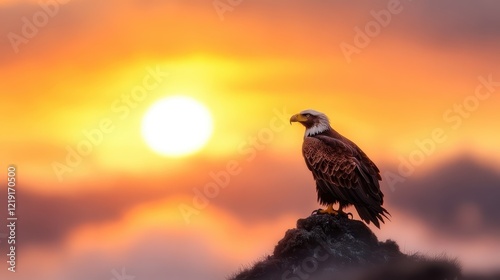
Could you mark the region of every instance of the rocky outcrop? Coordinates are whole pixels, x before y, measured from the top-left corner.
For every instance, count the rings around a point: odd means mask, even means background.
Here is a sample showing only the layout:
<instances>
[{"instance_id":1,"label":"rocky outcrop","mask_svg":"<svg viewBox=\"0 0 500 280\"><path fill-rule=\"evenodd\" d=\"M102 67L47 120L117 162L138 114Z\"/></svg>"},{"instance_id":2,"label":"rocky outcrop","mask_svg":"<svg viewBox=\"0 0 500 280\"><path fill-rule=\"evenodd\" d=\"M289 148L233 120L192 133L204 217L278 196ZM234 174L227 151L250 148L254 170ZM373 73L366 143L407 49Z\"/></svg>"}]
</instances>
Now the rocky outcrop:
<instances>
[{"instance_id":1,"label":"rocky outcrop","mask_svg":"<svg viewBox=\"0 0 500 280\"><path fill-rule=\"evenodd\" d=\"M456 262L445 259L429 258L418 255L407 255L401 252L398 246L394 241L388 240L383 242L379 241L375 235L363 222L350 219L346 216L334 216L326 214L316 214L304 219L298 219L296 228L288 230L283 239L278 242L274 249L273 254L256 263L253 267L243 270L229 279L234 280L332 280L336 279L351 280L421 280L450 280L461 279L460 270Z\"/></svg>"}]
</instances>

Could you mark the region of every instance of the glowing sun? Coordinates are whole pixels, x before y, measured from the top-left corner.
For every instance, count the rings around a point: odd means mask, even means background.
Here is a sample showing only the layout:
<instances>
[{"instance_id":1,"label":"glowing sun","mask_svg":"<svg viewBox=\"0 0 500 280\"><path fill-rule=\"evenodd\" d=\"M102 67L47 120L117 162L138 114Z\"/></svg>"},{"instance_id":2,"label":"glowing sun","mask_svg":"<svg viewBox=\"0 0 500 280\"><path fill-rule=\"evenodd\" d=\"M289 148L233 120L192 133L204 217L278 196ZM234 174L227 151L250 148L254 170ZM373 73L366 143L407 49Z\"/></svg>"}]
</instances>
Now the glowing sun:
<instances>
[{"instance_id":1,"label":"glowing sun","mask_svg":"<svg viewBox=\"0 0 500 280\"><path fill-rule=\"evenodd\" d=\"M201 149L209 141L213 128L213 123L211 115L206 106L191 98L183 96L173 96L158 101L151 106L144 116L142 123L142 136L151 149L160 154L175 157L191 154Z\"/></svg>"}]
</instances>

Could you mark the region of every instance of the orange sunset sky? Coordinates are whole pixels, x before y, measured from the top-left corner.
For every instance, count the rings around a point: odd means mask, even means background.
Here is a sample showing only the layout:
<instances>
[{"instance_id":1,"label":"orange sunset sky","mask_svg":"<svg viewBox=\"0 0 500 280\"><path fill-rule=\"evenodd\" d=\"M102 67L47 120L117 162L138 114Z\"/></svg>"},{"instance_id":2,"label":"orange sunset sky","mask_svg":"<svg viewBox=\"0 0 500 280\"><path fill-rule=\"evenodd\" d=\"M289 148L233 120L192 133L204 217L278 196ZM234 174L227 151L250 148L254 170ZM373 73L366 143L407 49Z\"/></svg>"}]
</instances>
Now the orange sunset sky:
<instances>
[{"instance_id":1,"label":"orange sunset sky","mask_svg":"<svg viewBox=\"0 0 500 280\"><path fill-rule=\"evenodd\" d=\"M65 0L20 1L0 0L0 119L3 131L0 137L1 170L0 223L6 223L7 166L17 166L17 273L8 272L6 226L0 226L0 279L118 279L123 270L139 279L222 279L271 252L274 245L295 222L318 208L314 183L300 153L304 127L288 124L289 116L309 107L328 114L335 129L355 142L381 167L386 207L393 217L380 230L370 226L381 240L395 239L405 253L443 254L458 258L466 272L490 272L500 267L500 212L497 207L500 196L500 3L493 1L405 1L257 1ZM141 122L149 107L162 98L176 95L191 97L207 107L213 118L213 134L204 147L195 153L175 158L162 156L149 147L141 135ZM68 155L92 132L101 127L104 120L108 129L86 155L68 160ZM138 100L133 92L148 76L156 83ZM218 193L207 199L198 197L207 184L219 183ZM239 172L227 173L228 163ZM68 166L62 173L54 166ZM187 116L178 115L179 123Z\"/></svg>"}]
</instances>

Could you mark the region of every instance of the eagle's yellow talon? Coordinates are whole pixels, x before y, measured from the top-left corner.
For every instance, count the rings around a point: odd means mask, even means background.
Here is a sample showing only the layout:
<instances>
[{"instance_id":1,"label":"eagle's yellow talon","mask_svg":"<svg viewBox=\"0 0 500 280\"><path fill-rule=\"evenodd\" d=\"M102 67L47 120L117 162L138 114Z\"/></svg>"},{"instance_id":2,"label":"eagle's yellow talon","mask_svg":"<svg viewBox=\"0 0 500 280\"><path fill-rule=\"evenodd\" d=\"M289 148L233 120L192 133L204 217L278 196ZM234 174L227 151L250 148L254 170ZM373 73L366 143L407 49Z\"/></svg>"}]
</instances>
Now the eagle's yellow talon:
<instances>
[{"instance_id":1,"label":"eagle's yellow talon","mask_svg":"<svg viewBox=\"0 0 500 280\"><path fill-rule=\"evenodd\" d=\"M331 204L325 209L320 209L318 212L322 214L328 214L335 215L339 215L339 211L333 209L333 204Z\"/></svg>"}]
</instances>

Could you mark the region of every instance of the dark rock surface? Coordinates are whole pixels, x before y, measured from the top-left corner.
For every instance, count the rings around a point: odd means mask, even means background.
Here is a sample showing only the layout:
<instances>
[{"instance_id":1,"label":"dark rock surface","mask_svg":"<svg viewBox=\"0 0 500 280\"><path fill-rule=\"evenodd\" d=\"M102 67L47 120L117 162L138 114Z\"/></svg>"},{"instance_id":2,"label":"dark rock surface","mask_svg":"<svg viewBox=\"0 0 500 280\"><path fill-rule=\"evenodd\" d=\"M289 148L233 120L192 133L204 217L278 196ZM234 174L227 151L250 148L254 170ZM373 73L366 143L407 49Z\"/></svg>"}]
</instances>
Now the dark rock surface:
<instances>
[{"instance_id":1,"label":"dark rock surface","mask_svg":"<svg viewBox=\"0 0 500 280\"><path fill-rule=\"evenodd\" d=\"M363 222L349 219L343 216L334 216L326 214L320 214L297 220L297 228L288 230L283 238L275 247L273 254L256 263L253 267L243 270L229 280L302 280L306 279L315 280L331 280L335 279L352 280L386 280L399 279L418 280L422 279L429 280L448 280L463 279L460 274L460 269L456 262L445 259L427 258L417 255L407 255L402 253L396 243L390 240L381 243L375 235Z\"/></svg>"}]
</instances>

